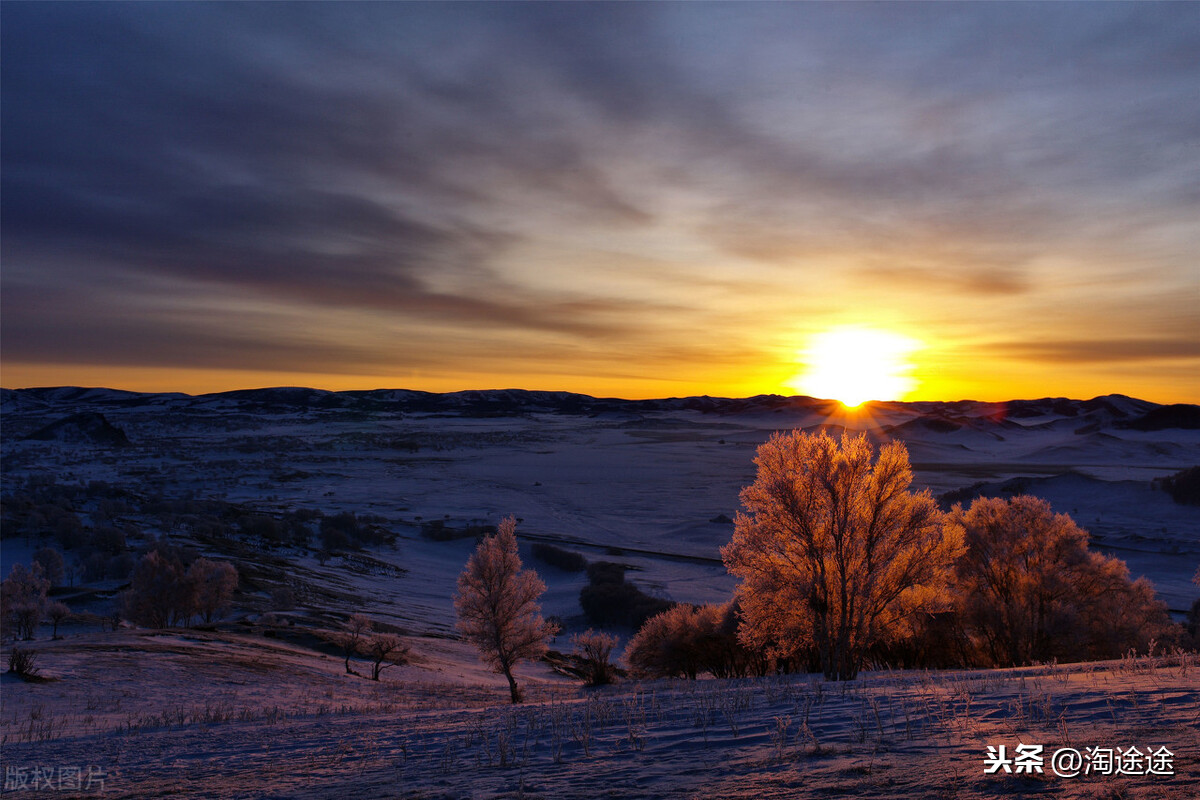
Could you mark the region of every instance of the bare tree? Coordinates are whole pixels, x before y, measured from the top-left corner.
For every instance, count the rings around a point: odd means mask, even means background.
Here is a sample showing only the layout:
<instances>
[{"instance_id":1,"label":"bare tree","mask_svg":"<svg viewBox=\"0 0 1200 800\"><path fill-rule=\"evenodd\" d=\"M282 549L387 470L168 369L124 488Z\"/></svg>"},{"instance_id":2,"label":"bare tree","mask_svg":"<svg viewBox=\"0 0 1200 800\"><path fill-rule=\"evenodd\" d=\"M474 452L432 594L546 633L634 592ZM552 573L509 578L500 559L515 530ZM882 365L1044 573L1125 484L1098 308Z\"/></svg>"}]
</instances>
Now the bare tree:
<instances>
[{"instance_id":1,"label":"bare tree","mask_svg":"<svg viewBox=\"0 0 1200 800\"><path fill-rule=\"evenodd\" d=\"M371 637L361 644L362 651L372 662L372 680L379 681L379 677L382 670L391 666L407 663L409 649L396 634L382 633Z\"/></svg>"},{"instance_id":2,"label":"bare tree","mask_svg":"<svg viewBox=\"0 0 1200 800\"><path fill-rule=\"evenodd\" d=\"M343 629L334 635L334 642L343 649L346 674L360 674L351 668L350 661L351 657L359 652L363 640L369 633L373 626L372 620L361 614L352 614L344 624Z\"/></svg>"},{"instance_id":3,"label":"bare tree","mask_svg":"<svg viewBox=\"0 0 1200 800\"><path fill-rule=\"evenodd\" d=\"M805 647L815 647L827 680L855 679L866 651L875 644L911 634L911 619L920 612L940 610L948 604L944 590L952 575L952 566L963 550L961 528L948 524L929 492L910 494L912 475L905 446L895 441L882 447L877 460L865 436L843 436L839 443L823 432L813 435L798 431L774 435L756 451L757 479L742 491L741 499L748 513L738 513L732 542L721 550L727 569L742 580L737 592L743 618L739 635L748 646L766 647L785 657Z\"/></svg>"},{"instance_id":4,"label":"bare tree","mask_svg":"<svg viewBox=\"0 0 1200 800\"><path fill-rule=\"evenodd\" d=\"M540 658L547 650L547 639L556 633L558 627L542 618L538 600L547 587L533 570L524 570L518 554L515 533L516 519L510 516L500 523L497 533L481 542L458 579L455 606L458 616L458 628L465 638L477 647L483 660L496 671L504 674L508 682L513 704L521 702L522 695L512 670L519 661Z\"/></svg>"}]
</instances>

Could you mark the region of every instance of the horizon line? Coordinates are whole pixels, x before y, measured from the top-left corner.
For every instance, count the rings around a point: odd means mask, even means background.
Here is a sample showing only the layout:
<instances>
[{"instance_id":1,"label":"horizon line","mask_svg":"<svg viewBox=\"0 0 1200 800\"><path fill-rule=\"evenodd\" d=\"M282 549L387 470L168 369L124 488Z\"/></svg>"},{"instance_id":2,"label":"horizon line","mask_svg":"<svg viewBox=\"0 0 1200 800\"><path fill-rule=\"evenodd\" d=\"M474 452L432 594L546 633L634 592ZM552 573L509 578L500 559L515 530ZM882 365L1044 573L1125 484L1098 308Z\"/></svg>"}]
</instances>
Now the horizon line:
<instances>
[{"instance_id":1,"label":"horizon line","mask_svg":"<svg viewBox=\"0 0 1200 800\"><path fill-rule=\"evenodd\" d=\"M150 391L123 389L111 386L90 386L64 384L12 388L0 385L0 391L13 392L76 389L88 391L108 391L139 395L173 395L196 398L244 392L283 390L301 390L334 394L368 394L377 392L402 391L434 396L470 393L522 392L532 394L556 394L626 402L635 402L698 399L731 400L748 400L761 397L777 397L782 399L837 403L851 410L870 404L907 404L929 403L942 404L972 403L991 404L1064 400L1078 402L1089 402L1111 398L1122 398L1160 406L1181 405L1200 405L1200 402L1162 403L1118 392L1113 392L1088 398L1059 395L1046 395L1039 397L1012 397L1001 400L987 400L978 398L901 400L868 400L852 408L836 398L824 398L800 394L786 395L775 393L763 393L738 397L734 396L700 394L650 397L623 397L607 395L597 395L567 390L529 389L514 387L472 388L438 392L397 386L368 389L327 389L313 386L291 385L248 386L243 388L195 393L174 390Z\"/></svg>"}]
</instances>

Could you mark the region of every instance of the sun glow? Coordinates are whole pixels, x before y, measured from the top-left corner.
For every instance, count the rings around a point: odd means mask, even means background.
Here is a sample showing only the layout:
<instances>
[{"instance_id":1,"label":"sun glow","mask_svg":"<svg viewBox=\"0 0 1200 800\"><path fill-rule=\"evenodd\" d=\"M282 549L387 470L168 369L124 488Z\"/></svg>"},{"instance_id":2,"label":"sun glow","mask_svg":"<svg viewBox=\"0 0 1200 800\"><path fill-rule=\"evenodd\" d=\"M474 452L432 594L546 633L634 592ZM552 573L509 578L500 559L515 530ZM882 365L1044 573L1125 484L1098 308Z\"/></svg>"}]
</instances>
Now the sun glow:
<instances>
[{"instance_id":1,"label":"sun glow","mask_svg":"<svg viewBox=\"0 0 1200 800\"><path fill-rule=\"evenodd\" d=\"M805 371L792 380L791 387L814 397L836 399L850 409L870 400L901 400L916 387L916 381L909 374L914 367L908 357L921 346L918 341L888 331L860 328L839 328L814 335L802 355Z\"/></svg>"}]
</instances>

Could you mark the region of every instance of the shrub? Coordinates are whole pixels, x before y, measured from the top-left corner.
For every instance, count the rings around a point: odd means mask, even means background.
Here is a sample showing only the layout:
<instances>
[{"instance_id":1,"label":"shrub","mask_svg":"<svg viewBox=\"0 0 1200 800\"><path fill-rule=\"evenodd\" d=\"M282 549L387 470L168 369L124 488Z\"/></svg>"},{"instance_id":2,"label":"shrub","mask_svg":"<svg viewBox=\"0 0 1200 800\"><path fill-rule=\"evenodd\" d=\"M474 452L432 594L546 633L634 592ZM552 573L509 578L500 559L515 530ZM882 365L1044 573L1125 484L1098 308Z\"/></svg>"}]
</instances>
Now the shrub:
<instances>
[{"instance_id":1,"label":"shrub","mask_svg":"<svg viewBox=\"0 0 1200 800\"><path fill-rule=\"evenodd\" d=\"M8 672L23 678L35 678L39 676L40 670L36 665L36 653L30 649L14 647L10 654L8 666Z\"/></svg>"},{"instance_id":2,"label":"shrub","mask_svg":"<svg viewBox=\"0 0 1200 800\"><path fill-rule=\"evenodd\" d=\"M68 550L84 546L87 542L89 537L77 515L72 513L68 516L60 517L55 523L55 535L60 545L64 550Z\"/></svg>"},{"instance_id":3,"label":"shrub","mask_svg":"<svg viewBox=\"0 0 1200 800\"><path fill-rule=\"evenodd\" d=\"M330 528L321 530L321 536L322 546L324 550L331 553L341 551L360 549L359 545L351 539L351 537L343 531L335 528Z\"/></svg>"},{"instance_id":4,"label":"shrub","mask_svg":"<svg viewBox=\"0 0 1200 800\"><path fill-rule=\"evenodd\" d=\"M90 544L95 548L109 555L117 555L128 549L124 532L113 526L105 525L97 528L90 538Z\"/></svg>"},{"instance_id":5,"label":"shrub","mask_svg":"<svg viewBox=\"0 0 1200 800\"><path fill-rule=\"evenodd\" d=\"M1193 649L1200 650L1200 599L1196 599L1193 603L1187 615L1185 622L1185 630L1191 641L1190 644Z\"/></svg>"},{"instance_id":6,"label":"shrub","mask_svg":"<svg viewBox=\"0 0 1200 800\"><path fill-rule=\"evenodd\" d=\"M695 679L701 670L698 639L700 632L697 616L697 607L686 604L680 604L648 619L631 640L626 650L626 659L636 675L643 677L680 677Z\"/></svg>"},{"instance_id":7,"label":"shrub","mask_svg":"<svg viewBox=\"0 0 1200 800\"><path fill-rule=\"evenodd\" d=\"M295 594L291 588L287 586L279 586L272 592L270 600L271 608L276 611L287 611L291 610L295 607L296 601Z\"/></svg>"},{"instance_id":8,"label":"shrub","mask_svg":"<svg viewBox=\"0 0 1200 800\"><path fill-rule=\"evenodd\" d=\"M590 686L606 685L612 683L615 677L615 669L610 660L618 641L613 635L589 629L583 633L572 635L571 640L575 648L575 655L578 659L583 670L585 685Z\"/></svg>"},{"instance_id":9,"label":"shrub","mask_svg":"<svg viewBox=\"0 0 1200 800\"><path fill-rule=\"evenodd\" d=\"M718 678L741 677L752 674L765 674L770 662L760 654L749 649L740 642L737 635L737 608L733 601L720 605L694 606L682 603L648 620L631 640L625 655L635 672L646 677L683 677L693 679L706 672Z\"/></svg>"},{"instance_id":10,"label":"shrub","mask_svg":"<svg viewBox=\"0 0 1200 800\"><path fill-rule=\"evenodd\" d=\"M621 583L625 581L625 573L629 568L625 565L604 561L600 561L588 565L586 570L589 581L594 584L609 583Z\"/></svg>"},{"instance_id":11,"label":"shrub","mask_svg":"<svg viewBox=\"0 0 1200 800\"><path fill-rule=\"evenodd\" d=\"M273 517L265 514L250 514L241 518L238 524L243 534L256 538L266 544L281 544L287 539L287 528Z\"/></svg>"},{"instance_id":12,"label":"shrub","mask_svg":"<svg viewBox=\"0 0 1200 800\"><path fill-rule=\"evenodd\" d=\"M366 518L360 519L352 512L342 512L334 515L322 517L320 525L323 546L328 550L359 550L365 545L377 545L388 541L388 536L384 530L374 524L367 522Z\"/></svg>"}]
</instances>

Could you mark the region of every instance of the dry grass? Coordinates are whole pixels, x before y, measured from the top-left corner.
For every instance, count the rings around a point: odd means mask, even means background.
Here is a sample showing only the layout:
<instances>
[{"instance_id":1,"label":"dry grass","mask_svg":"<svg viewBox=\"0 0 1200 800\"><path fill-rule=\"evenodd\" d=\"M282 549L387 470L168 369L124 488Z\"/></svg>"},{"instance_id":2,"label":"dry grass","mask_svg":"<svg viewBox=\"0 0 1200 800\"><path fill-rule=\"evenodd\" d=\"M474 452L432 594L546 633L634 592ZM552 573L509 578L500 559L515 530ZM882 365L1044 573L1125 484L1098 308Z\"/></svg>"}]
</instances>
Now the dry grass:
<instances>
[{"instance_id":1,"label":"dry grass","mask_svg":"<svg viewBox=\"0 0 1200 800\"><path fill-rule=\"evenodd\" d=\"M135 796L172 786L164 763L176 763L173 795L233 797L250 785L297 798L377 793L401 785L415 793L459 795L468 788L479 797L759 797L862 796L898 798L1024 796L1035 792L1058 797L1168 797L1192 783L1200 744L1200 689L1196 685L1197 655L1180 653L1135 657L1105 663L972 672L871 672L857 681L833 685L813 676L777 676L759 679L626 683L597 690L535 681L525 706L495 704L503 695L487 687L430 680L430 673L405 667L381 684L342 675L340 662L270 640L225 634L155 636L125 632L127 649L79 640L47 644L42 662L60 681L37 685L6 680L0 719L6 763L99 763L110 769L109 789ZM1177 754L1175 777L983 776L986 746L1019 742L1061 747L1165 745Z\"/></svg>"}]
</instances>

